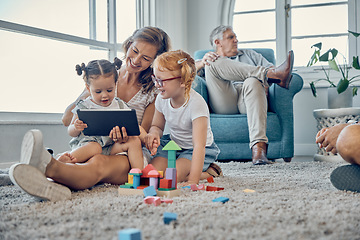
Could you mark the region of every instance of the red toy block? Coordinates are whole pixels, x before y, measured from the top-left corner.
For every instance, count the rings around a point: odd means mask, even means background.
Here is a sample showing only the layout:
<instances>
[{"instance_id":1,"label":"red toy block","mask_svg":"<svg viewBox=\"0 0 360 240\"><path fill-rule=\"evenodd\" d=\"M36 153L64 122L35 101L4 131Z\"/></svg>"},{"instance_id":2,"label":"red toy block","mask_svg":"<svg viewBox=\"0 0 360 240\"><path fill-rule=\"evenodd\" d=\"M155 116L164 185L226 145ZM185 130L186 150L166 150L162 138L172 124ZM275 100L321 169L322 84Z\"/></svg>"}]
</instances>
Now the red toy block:
<instances>
[{"instance_id":1,"label":"red toy block","mask_svg":"<svg viewBox=\"0 0 360 240\"><path fill-rule=\"evenodd\" d=\"M224 188L220 187L211 186L207 186L206 189L206 191L217 191L224 190Z\"/></svg>"},{"instance_id":2,"label":"red toy block","mask_svg":"<svg viewBox=\"0 0 360 240\"><path fill-rule=\"evenodd\" d=\"M154 170L157 171L155 167L151 164L148 164L142 171L143 175L140 177L144 178L148 178L150 176L148 175L150 171Z\"/></svg>"},{"instance_id":3,"label":"red toy block","mask_svg":"<svg viewBox=\"0 0 360 240\"><path fill-rule=\"evenodd\" d=\"M211 175L208 179L207 177L207 182L210 183L214 183L214 179Z\"/></svg>"},{"instance_id":4,"label":"red toy block","mask_svg":"<svg viewBox=\"0 0 360 240\"><path fill-rule=\"evenodd\" d=\"M152 204L156 206L159 206L162 202L163 201L159 198L161 197L149 196L143 199L144 203L148 204Z\"/></svg>"},{"instance_id":5,"label":"red toy block","mask_svg":"<svg viewBox=\"0 0 360 240\"><path fill-rule=\"evenodd\" d=\"M172 180L170 179L160 179L160 183L159 187L162 188L166 189L171 188L172 182Z\"/></svg>"},{"instance_id":6,"label":"red toy block","mask_svg":"<svg viewBox=\"0 0 360 240\"><path fill-rule=\"evenodd\" d=\"M161 200L161 203L165 203L169 204L173 203L173 200L171 199L165 199Z\"/></svg>"}]
</instances>

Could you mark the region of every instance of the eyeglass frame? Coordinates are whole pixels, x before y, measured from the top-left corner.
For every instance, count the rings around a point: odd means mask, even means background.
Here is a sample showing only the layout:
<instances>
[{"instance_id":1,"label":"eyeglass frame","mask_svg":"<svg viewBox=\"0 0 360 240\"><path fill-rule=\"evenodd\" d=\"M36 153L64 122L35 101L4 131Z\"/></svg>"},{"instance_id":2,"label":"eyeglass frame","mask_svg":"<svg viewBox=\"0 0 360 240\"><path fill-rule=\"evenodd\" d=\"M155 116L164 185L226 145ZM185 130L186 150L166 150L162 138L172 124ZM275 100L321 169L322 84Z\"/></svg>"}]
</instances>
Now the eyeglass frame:
<instances>
[{"instance_id":1,"label":"eyeglass frame","mask_svg":"<svg viewBox=\"0 0 360 240\"><path fill-rule=\"evenodd\" d=\"M161 80L161 79L156 78L154 74L152 74L151 77L154 84L156 85L156 83L161 87L163 87L163 83L164 81L168 81L177 79L181 78L181 76L170 78Z\"/></svg>"}]
</instances>

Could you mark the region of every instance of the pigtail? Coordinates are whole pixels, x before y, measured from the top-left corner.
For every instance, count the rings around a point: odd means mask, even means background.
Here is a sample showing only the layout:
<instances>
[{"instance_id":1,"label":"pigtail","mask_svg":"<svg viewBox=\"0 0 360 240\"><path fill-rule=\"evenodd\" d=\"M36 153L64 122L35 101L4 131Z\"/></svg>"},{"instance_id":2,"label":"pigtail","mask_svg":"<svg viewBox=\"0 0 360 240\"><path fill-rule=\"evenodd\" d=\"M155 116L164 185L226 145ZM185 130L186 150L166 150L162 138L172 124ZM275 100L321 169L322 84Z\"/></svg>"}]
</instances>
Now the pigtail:
<instances>
[{"instance_id":1,"label":"pigtail","mask_svg":"<svg viewBox=\"0 0 360 240\"><path fill-rule=\"evenodd\" d=\"M81 76L83 71L86 72L86 67L84 63L80 64L82 65L77 64L75 69L78 75Z\"/></svg>"},{"instance_id":2,"label":"pigtail","mask_svg":"<svg viewBox=\"0 0 360 240\"><path fill-rule=\"evenodd\" d=\"M122 62L119 58L115 57L114 59L114 63L113 63L117 71L118 70L121 68L122 64Z\"/></svg>"}]
</instances>

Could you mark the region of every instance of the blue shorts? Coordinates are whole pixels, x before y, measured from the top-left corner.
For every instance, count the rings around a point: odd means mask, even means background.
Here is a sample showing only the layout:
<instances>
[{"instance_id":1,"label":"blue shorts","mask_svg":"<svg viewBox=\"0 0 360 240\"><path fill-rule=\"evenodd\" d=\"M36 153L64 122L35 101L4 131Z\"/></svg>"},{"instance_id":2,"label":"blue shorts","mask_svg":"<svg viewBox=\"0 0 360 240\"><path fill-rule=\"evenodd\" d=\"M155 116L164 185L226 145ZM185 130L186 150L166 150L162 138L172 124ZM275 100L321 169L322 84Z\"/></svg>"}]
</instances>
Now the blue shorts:
<instances>
[{"instance_id":1,"label":"blue shorts","mask_svg":"<svg viewBox=\"0 0 360 240\"><path fill-rule=\"evenodd\" d=\"M205 155L204 162L203 171L206 171L209 167L211 163L215 162L220 152L220 150L214 141L211 146L206 146L205 149ZM151 158L160 157L168 158L168 151L163 151L162 149L171 139L170 140L170 135L164 135L160 140L160 145L157 150L157 153ZM184 149L182 150L178 150L176 153L176 158L185 158L190 160L191 161L192 159L193 149Z\"/></svg>"}]
</instances>

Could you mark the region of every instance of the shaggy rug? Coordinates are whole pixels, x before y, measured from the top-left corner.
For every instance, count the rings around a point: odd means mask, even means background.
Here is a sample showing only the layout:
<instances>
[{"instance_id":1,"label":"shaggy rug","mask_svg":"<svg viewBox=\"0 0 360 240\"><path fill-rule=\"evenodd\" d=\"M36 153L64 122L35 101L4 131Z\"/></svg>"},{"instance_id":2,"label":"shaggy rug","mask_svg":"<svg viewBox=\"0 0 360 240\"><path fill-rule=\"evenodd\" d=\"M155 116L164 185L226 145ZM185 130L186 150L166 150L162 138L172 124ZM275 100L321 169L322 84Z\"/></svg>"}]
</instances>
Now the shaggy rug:
<instances>
[{"instance_id":1,"label":"shaggy rug","mask_svg":"<svg viewBox=\"0 0 360 240\"><path fill-rule=\"evenodd\" d=\"M224 177L216 178L214 183L203 182L207 185L225 187L223 191L213 192L182 189L181 196L173 198L174 202L170 204L163 203L159 206L144 204L142 196L119 196L117 190L118 186L110 185L100 185L88 190L73 192L71 200L55 202L40 202L24 193L14 186L0 187L0 239L117 239L119 229L136 228L141 229L142 239L311 239L360 239L360 194L335 190L329 180L330 173L341 163L303 162L284 163L280 161L272 165L254 166L250 163L231 162L227 163L219 163L224 172ZM164 212L177 213L177 220L167 225L162 221ZM211 202L218 197L226 197L230 200L225 203ZM244 192L245 189L255 190L255 192Z\"/></svg>"}]
</instances>

